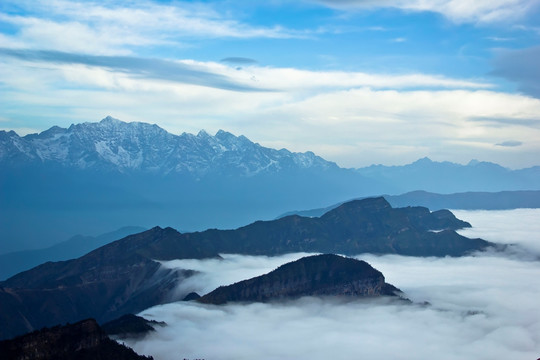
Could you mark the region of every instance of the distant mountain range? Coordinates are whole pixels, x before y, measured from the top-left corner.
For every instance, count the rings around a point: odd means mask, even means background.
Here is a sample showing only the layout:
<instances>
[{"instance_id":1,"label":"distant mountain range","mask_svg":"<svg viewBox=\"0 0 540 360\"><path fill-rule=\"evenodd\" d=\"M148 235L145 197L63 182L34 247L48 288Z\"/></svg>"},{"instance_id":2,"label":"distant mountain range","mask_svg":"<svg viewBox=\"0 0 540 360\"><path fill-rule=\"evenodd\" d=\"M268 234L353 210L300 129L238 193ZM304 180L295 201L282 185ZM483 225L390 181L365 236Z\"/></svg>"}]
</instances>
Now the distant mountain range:
<instances>
[{"instance_id":1,"label":"distant mountain range","mask_svg":"<svg viewBox=\"0 0 540 360\"><path fill-rule=\"evenodd\" d=\"M449 162L435 162L427 158L422 158L411 164L403 166L391 166L375 165L354 170L364 177L390 184L398 188L398 192L387 191L391 195L418 190L446 194L471 191L480 192L493 192L515 190L540 190L540 166L516 170L511 170L494 163L472 160L466 166Z\"/></svg>"},{"instance_id":2,"label":"distant mountain range","mask_svg":"<svg viewBox=\"0 0 540 360\"><path fill-rule=\"evenodd\" d=\"M250 141L244 136L237 137L220 129L214 137L201 130L197 135L188 134L174 135L155 125L143 123L126 123L108 116L98 123L86 123L73 125L66 129L55 126L41 133L20 137L14 132L0 131L0 162L16 167L31 165L38 166L44 164L51 166L59 165L65 168L100 170L116 173L147 173L163 175L174 173L191 175L195 178L210 175L241 176L251 176L264 173L271 173L309 168L318 170L337 169L337 165L320 158L311 152L301 153L292 153L285 149L277 150L263 147Z\"/></svg>"},{"instance_id":3,"label":"distant mountain range","mask_svg":"<svg viewBox=\"0 0 540 360\"><path fill-rule=\"evenodd\" d=\"M43 327L92 317L101 322L109 321L127 313L137 313L151 306L181 299L186 295L175 291L180 282L194 274L192 270L172 270L161 267L157 260L218 258L220 253L231 253L268 256L296 252L358 254L366 252L399 254L421 256L459 256L494 245L481 239L469 239L458 234L453 230L471 226L444 210L433 212L421 207L393 208L381 197L347 202L318 218L306 218L295 215L272 221L259 221L235 230L212 230L182 234L171 228L156 228L115 241L74 260L47 263L16 275L0 283L0 323L10 325L0 327L0 338L6 338Z\"/></svg>"},{"instance_id":4,"label":"distant mountain range","mask_svg":"<svg viewBox=\"0 0 540 360\"><path fill-rule=\"evenodd\" d=\"M285 264L267 274L226 286L222 286L196 300L202 303L219 305L231 302L265 302L294 299L306 296L363 297L398 296L400 290L390 284L386 283L383 274L364 261L344 257L332 254L321 254L302 258L296 261Z\"/></svg>"},{"instance_id":5,"label":"distant mountain range","mask_svg":"<svg viewBox=\"0 0 540 360\"><path fill-rule=\"evenodd\" d=\"M410 165L390 167L378 165L360 169L344 169L309 152L301 153L266 148L247 139L220 130L213 136L206 133L173 135L157 126L144 123L127 123L108 117L97 123L74 124L67 128L53 127L41 133L20 137L14 132L0 131L0 239L0 253L47 247L81 233L94 236L128 225L173 227L186 231L202 230L210 228L234 228L259 219L270 219L292 209L320 208L349 199L382 194L393 195L415 190L423 190L444 193L472 191L540 190L540 167L518 170L509 170L495 164L474 162L464 165L422 159Z\"/></svg>"}]
</instances>

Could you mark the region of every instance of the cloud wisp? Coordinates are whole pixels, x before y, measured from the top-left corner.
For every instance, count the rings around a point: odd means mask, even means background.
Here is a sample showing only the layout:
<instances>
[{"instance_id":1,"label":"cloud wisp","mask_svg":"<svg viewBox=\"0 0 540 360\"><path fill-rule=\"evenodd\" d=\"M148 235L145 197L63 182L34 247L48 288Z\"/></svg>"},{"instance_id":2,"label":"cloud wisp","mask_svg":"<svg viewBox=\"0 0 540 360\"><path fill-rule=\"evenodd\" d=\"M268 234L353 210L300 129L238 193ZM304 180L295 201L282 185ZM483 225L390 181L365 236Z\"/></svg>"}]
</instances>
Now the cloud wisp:
<instances>
[{"instance_id":1,"label":"cloud wisp","mask_svg":"<svg viewBox=\"0 0 540 360\"><path fill-rule=\"evenodd\" d=\"M540 317L537 300L540 295L540 288L535 286L540 275L540 261L525 261L500 255L485 255L457 258L419 258L390 255L380 256L365 254L357 257L367 261L385 274L387 281L399 287L415 302L429 301L431 305L405 305L382 300L355 301L306 298L290 302L270 304L240 304L220 306L211 306L192 303L176 303L154 307L142 312L143 316L169 323L141 341L127 341L138 352L152 355L158 360L181 358L262 359L343 359L358 358L381 359L440 359L444 360L510 358L514 359L539 357L540 351ZM538 216L537 212L507 212L499 217L496 212L479 211L475 212L460 212L461 218L472 222L475 235L494 241L510 238L525 238L525 233L538 234L537 226L527 229L527 221L522 228L516 218ZM190 261L168 264L195 267L207 273L207 280L224 284L246 271L244 277L253 276L259 263L263 272L281 262L287 262L302 254L291 254L286 257L266 258L235 256L227 257L224 262Z\"/></svg>"},{"instance_id":2,"label":"cloud wisp","mask_svg":"<svg viewBox=\"0 0 540 360\"><path fill-rule=\"evenodd\" d=\"M500 142L502 143L497 143L496 146L509 147L517 147L522 145L524 144L520 141L514 140L507 140L509 141Z\"/></svg>"},{"instance_id":3,"label":"cloud wisp","mask_svg":"<svg viewBox=\"0 0 540 360\"><path fill-rule=\"evenodd\" d=\"M315 2L330 7L343 10L354 10L376 8L396 8L407 11L426 11L438 13L457 23L471 22L474 23L487 23L515 21L526 16L528 12L537 5L537 1L533 0L502 0L498 1L486 0L479 0L473 1L461 0L380 0L312 0Z\"/></svg>"},{"instance_id":4,"label":"cloud wisp","mask_svg":"<svg viewBox=\"0 0 540 360\"><path fill-rule=\"evenodd\" d=\"M14 35L7 35L6 39L15 46L29 48L42 48L105 55L128 55L141 48L167 46L184 47L190 40L204 38L239 38L243 39L258 38L291 38L305 36L296 31L290 30L277 25L268 27L254 26L226 15L231 15L230 11L220 11L212 4L181 2L160 3L152 1L93 2L56 0L52 1L15 1L9 0L5 5L6 12L0 12L0 21L9 24L16 29ZM9 12L9 3L18 11Z\"/></svg>"},{"instance_id":5,"label":"cloud wisp","mask_svg":"<svg viewBox=\"0 0 540 360\"><path fill-rule=\"evenodd\" d=\"M228 57L221 59L220 62L225 63L227 63L237 65L249 65L258 64L257 60L249 58L241 57Z\"/></svg>"}]
</instances>

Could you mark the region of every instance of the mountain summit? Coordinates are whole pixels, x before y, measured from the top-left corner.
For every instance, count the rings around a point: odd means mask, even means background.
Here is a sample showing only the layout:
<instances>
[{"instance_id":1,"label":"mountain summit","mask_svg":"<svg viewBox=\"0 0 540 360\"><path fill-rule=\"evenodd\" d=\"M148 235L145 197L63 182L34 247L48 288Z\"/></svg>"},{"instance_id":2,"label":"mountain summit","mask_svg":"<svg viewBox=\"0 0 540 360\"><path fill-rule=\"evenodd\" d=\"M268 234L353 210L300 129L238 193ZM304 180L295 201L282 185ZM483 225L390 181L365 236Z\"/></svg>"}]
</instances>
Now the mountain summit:
<instances>
[{"instance_id":1,"label":"mountain summit","mask_svg":"<svg viewBox=\"0 0 540 360\"><path fill-rule=\"evenodd\" d=\"M292 299L307 296L331 296L364 297L397 296L400 290L390 284L386 283L383 274L364 261L344 257L332 254L324 254L306 257L293 262L288 263L267 274L226 286L222 286L209 293L197 300L202 303L206 303L218 305L230 302L263 302Z\"/></svg>"},{"instance_id":2,"label":"mountain summit","mask_svg":"<svg viewBox=\"0 0 540 360\"><path fill-rule=\"evenodd\" d=\"M43 132L20 137L14 132L0 133L0 163L34 164L39 163L79 169L92 169L112 171L123 173L136 172L165 174L177 173L201 176L211 173L250 176L261 173L310 168L322 169L337 168L336 164L327 161L310 152L302 153L293 153L285 149L279 150L267 148L252 142L244 136L236 136L220 129L213 137L203 130L196 135L186 133L174 135L156 125L138 122L127 123L108 116L97 123L85 123L73 125L66 129L55 126Z\"/></svg>"}]
</instances>

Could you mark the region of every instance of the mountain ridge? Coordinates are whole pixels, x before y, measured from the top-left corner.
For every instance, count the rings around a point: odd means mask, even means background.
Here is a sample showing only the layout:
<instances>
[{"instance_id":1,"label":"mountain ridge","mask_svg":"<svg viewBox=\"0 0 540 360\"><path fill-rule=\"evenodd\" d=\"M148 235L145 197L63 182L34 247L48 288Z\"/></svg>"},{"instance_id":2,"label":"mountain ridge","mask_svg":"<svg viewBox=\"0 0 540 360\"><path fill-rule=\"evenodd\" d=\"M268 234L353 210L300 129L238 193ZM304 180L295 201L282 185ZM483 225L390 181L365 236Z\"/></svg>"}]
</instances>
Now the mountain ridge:
<instances>
[{"instance_id":1,"label":"mountain ridge","mask_svg":"<svg viewBox=\"0 0 540 360\"><path fill-rule=\"evenodd\" d=\"M447 194L439 194L419 190L397 195L380 195L384 198L394 207L419 206L428 208L432 211L444 209L461 210L507 210L521 208L540 208L540 191L513 191L491 192L470 192ZM352 199L346 201L337 203L323 208L291 211L279 215L276 219L292 215L297 215L309 217L318 217Z\"/></svg>"},{"instance_id":2,"label":"mountain ridge","mask_svg":"<svg viewBox=\"0 0 540 360\"><path fill-rule=\"evenodd\" d=\"M251 176L271 170L280 171L296 167L305 168L337 168L336 164L325 160L317 156L312 152L294 153L284 149L278 150L267 148L252 142L243 135L239 137L220 129L213 137L203 130L196 135L185 133L174 135L154 124L138 122L127 123L109 116L97 123L72 124L68 129L56 126L37 134L31 134L21 137L13 132L0 134L0 161L11 163L23 161L54 164L82 169L94 169L126 173L138 171L162 174L181 173L201 176L215 172L216 168L222 173L231 168L243 176Z\"/></svg>"}]
</instances>

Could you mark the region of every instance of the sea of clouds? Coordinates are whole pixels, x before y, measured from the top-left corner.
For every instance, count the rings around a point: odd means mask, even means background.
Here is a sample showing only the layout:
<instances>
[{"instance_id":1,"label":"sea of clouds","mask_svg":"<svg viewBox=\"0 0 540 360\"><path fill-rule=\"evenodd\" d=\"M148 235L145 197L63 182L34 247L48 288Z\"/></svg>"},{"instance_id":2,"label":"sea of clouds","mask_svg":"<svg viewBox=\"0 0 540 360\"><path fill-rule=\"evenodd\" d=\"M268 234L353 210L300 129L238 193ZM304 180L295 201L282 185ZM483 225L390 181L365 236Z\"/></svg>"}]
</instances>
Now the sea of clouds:
<instances>
[{"instance_id":1,"label":"sea of clouds","mask_svg":"<svg viewBox=\"0 0 540 360\"><path fill-rule=\"evenodd\" d=\"M519 209L507 211L454 211L458 217L471 223L474 228L460 231L464 235L506 244L515 243L522 251L492 252L457 258L422 258L391 255L380 256L365 254L356 256L383 272L388 282L400 288L414 303L406 304L386 299L372 300L337 300L310 298L275 304L237 304L221 306L203 305L193 302L179 302L150 308L141 313L144 317L166 322L167 326L157 328L156 332L139 341L129 340L125 342L139 353L153 355L156 360L189 359L440 359L536 359L540 356L540 262L530 255L540 254L540 209ZM284 263L295 260L308 254L290 254L276 257L225 255L223 260L181 260L164 263L165 267L192 268L201 272L178 287L179 295L193 291L204 294L217 287L269 272Z\"/></svg>"}]
</instances>

